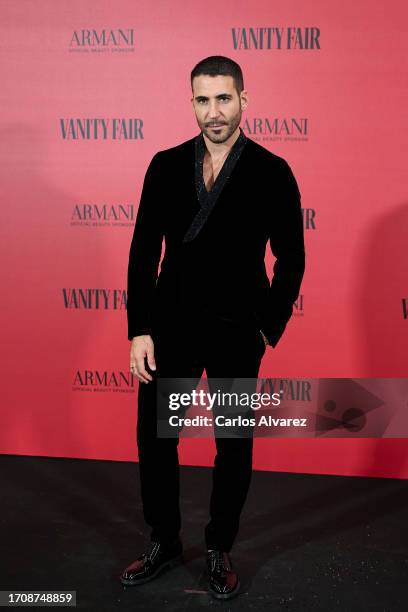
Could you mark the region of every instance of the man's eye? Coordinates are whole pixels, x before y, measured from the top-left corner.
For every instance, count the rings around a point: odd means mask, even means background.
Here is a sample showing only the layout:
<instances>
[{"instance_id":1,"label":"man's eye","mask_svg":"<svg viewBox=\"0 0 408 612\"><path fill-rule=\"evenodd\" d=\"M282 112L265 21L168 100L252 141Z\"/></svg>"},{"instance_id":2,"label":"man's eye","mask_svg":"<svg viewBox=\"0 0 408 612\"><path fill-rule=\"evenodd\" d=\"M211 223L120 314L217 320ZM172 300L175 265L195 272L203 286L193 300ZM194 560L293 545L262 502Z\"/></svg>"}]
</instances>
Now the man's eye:
<instances>
[{"instance_id":1,"label":"man's eye","mask_svg":"<svg viewBox=\"0 0 408 612\"><path fill-rule=\"evenodd\" d=\"M207 102L207 100L200 99L199 101L198 99L198 102L199 104L203 104ZM220 100L226 102L224 101L229 101L229 98L225 97L222 97L218 99Z\"/></svg>"}]
</instances>

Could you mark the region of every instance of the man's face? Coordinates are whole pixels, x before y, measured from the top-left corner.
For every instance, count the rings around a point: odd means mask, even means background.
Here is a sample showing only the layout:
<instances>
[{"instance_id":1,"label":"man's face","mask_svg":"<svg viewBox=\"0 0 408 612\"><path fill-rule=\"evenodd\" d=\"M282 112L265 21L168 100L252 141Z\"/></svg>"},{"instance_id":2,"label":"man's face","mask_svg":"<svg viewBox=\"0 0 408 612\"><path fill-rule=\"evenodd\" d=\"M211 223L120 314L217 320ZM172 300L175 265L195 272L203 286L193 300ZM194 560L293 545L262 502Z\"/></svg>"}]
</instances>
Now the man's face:
<instances>
[{"instance_id":1,"label":"man's face","mask_svg":"<svg viewBox=\"0 0 408 612\"><path fill-rule=\"evenodd\" d=\"M245 90L243 90L239 96L235 88L233 77L220 75L214 76L202 75L193 78L193 95L192 102L198 124L202 132L214 143L222 143L226 141L237 128L240 124L242 112L247 107L247 99Z\"/></svg>"}]
</instances>

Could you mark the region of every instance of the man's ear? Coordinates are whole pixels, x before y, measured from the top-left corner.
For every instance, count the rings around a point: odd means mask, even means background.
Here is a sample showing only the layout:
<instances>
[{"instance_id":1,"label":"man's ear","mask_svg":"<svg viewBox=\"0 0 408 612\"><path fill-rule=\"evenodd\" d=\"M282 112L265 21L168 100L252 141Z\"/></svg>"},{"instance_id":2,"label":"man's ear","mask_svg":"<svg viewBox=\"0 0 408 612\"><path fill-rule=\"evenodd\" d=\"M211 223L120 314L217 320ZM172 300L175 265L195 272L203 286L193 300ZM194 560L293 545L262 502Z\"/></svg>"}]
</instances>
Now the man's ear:
<instances>
[{"instance_id":1,"label":"man's ear","mask_svg":"<svg viewBox=\"0 0 408 612\"><path fill-rule=\"evenodd\" d=\"M243 110L247 108L248 104L248 99L247 90L242 90L240 95L241 105L241 106Z\"/></svg>"}]
</instances>

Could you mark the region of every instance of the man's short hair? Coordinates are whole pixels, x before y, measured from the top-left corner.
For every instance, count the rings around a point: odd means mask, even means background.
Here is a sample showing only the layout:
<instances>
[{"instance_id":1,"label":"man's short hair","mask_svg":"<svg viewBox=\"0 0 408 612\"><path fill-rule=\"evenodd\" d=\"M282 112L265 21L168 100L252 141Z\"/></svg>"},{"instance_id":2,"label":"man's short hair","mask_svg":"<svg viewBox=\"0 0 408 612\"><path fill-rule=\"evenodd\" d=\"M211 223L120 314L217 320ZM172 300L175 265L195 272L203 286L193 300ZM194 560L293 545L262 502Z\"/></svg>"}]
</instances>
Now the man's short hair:
<instances>
[{"instance_id":1,"label":"man's short hair","mask_svg":"<svg viewBox=\"0 0 408 612\"><path fill-rule=\"evenodd\" d=\"M209 56L196 64L191 73L191 86L193 90L193 81L194 77L201 75L215 76L219 75L226 76L230 76L233 78L235 87L239 96L244 87L243 74L241 68L237 62L225 56Z\"/></svg>"}]
</instances>

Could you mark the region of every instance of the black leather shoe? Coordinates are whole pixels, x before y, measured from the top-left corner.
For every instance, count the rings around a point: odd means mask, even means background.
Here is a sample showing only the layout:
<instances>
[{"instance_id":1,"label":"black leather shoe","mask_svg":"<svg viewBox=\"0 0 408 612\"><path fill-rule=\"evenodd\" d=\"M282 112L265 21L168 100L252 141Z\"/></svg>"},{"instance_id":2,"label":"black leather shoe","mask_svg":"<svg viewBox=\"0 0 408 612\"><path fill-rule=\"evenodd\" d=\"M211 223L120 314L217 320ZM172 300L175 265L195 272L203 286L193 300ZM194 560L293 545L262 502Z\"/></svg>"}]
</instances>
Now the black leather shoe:
<instances>
[{"instance_id":1,"label":"black leather shoe","mask_svg":"<svg viewBox=\"0 0 408 612\"><path fill-rule=\"evenodd\" d=\"M123 585L132 586L142 584L155 578L164 568L177 566L183 562L183 557L182 552L183 548L180 540L170 547L165 547L158 542L151 542L149 549L139 557L123 571L120 577L120 581Z\"/></svg>"},{"instance_id":2,"label":"black leather shoe","mask_svg":"<svg viewBox=\"0 0 408 612\"><path fill-rule=\"evenodd\" d=\"M212 596L217 599L228 599L233 597L239 593L240 583L236 572L233 571L231 561L228 553L215 550L211 550L207 552L207 565L209 576L209 591Z\"/></svg>"}]
</instances>

